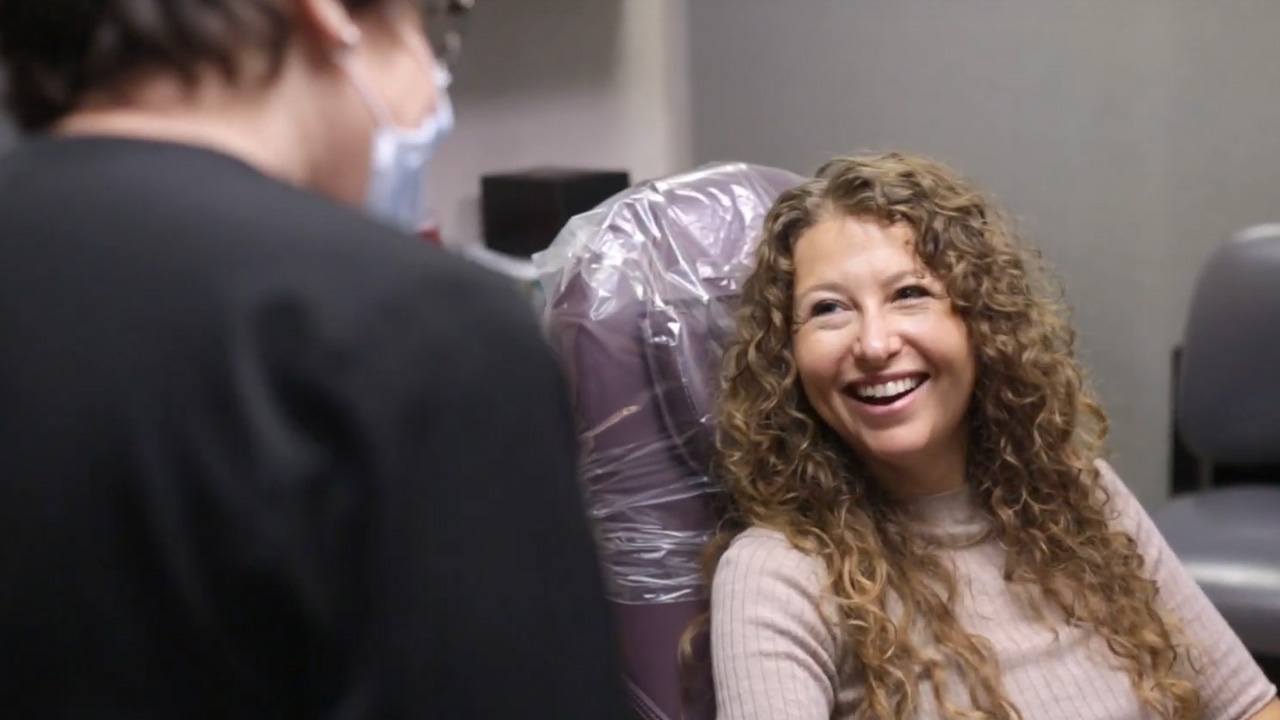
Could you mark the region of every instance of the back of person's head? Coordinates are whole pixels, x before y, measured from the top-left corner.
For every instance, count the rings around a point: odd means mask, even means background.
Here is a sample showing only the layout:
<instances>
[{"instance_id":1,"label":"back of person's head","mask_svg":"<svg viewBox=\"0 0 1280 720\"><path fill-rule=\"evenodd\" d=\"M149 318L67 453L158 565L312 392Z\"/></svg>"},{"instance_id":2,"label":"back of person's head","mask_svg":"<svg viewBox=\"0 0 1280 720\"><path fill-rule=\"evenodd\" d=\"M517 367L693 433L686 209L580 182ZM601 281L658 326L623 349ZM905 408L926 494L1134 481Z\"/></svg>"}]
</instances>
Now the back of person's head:
<instances>
[{"instance_id":1,"label":"back of person's head","mask_svg":"<svg viewBox=\"0 0 1280 720\"><path fill-rule=\"evenodd\" d=\"M1037 253L1020 240L1012 224L977 187L944 165L919 156L891 153L833 159L803 184L781 195L765 220L755 268L744 287L737 337L727 349L719 407L716 474L728 490L727 529L708 550L713 560L743 528L753 525L774 528L825 563L839 628L850 628L850 653L865 678L869 716L912 717L921 680L930 680L936 693L954 671L987 717L1016 717L1003 692L998 670L984 643L961 628L948 603L956 591L955 579L926 539L920 537L900 499L873 479L866 461L823 418L807 394L797 365L796 246L809 230L826 221L850 219L903 228L920 269L943 286L950 309L963 323L977 371L960 431L967 434L965 479L993 537L1006 549L1006 578L1031 590L1059 616L1093 627L1117 653L1141 697L1164 717L1189 717L1197 702L1193 687L1172 669L1178 652L1130 538L1109 526L1095 460L1106 432L1106 417L1088 389L1074 354L1074 334Z\"/></svg>"},{"instance_id":2,"label":"back of person's head","mask_svg":"<svg viewBox=\"0 0 1280 720\"><path fill-rule=\"evenodd\" d=\"M294 16L300 6L292 0L0 0L0 60L7 70L8 108L21 128L38 131L47 128L77 106L88 92L114 92L139 75L155 72L173 72L190 84L205 68L213 68L229 80L250 82L269 77L276 71L295 32ZM396 0L340 0L350 12L355 13Z\"/></svg>"},{"instance_id":3,"label":"back of person's head","mask_svg":"<svg viewBox=\"0 0 1280 720\"><path fill-rule=\"evenodd\" d=\"M434 53L431 30L457 41L452 22L470 6L461 0L0 0L0 62L6 73L9 110L21 128L36 135L118 137L193 145L236 157L274 177L350 205L363 204L370 214L401 230L416 232L430 225L430 205L425 196L430 159L437 145L454 125L447 90L450 76Z\"/></svg>"}]
</instances>

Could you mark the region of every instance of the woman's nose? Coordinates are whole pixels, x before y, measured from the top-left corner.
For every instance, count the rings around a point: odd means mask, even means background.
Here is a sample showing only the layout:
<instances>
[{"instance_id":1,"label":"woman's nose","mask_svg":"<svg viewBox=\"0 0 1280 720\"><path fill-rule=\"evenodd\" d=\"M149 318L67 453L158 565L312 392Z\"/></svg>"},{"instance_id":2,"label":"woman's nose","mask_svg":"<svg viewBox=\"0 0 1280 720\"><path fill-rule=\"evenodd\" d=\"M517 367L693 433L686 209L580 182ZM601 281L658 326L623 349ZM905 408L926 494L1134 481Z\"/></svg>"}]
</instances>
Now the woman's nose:
<instances>
[{"instance_id":1,"label":"woman's nose","mask_svg":"<svg viewBox=\"0 0 1280 720\"><path fill-rule=\"evenodd\" d=\"M874 365L882 365L892 358L901 350L902 344L901 337L891 323L878 314L867 313L864 317L854 342L854 355L856 359Z\"/></svg>"}]
</instances>

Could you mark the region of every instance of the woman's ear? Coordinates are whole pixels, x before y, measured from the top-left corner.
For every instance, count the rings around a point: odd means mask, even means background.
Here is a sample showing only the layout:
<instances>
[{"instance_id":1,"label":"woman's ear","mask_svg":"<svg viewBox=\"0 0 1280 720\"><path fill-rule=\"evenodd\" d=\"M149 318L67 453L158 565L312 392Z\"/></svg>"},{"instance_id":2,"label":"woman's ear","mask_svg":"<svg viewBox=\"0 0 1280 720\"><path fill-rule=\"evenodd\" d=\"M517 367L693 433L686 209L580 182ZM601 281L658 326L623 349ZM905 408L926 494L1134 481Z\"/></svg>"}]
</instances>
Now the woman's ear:
<instances>
[{"instance_id":1,"label":"woman's ear","mask_svg":"<svg viewBox=\"0 0 1280 720\"><path fill-rule=\"evenodd\" d=\"M339 0L292 0L301 31L309 41L322 48L331 49L349 48L359 43L361 39L361 31L344 4Z\"/></svg>"}]
</instances>

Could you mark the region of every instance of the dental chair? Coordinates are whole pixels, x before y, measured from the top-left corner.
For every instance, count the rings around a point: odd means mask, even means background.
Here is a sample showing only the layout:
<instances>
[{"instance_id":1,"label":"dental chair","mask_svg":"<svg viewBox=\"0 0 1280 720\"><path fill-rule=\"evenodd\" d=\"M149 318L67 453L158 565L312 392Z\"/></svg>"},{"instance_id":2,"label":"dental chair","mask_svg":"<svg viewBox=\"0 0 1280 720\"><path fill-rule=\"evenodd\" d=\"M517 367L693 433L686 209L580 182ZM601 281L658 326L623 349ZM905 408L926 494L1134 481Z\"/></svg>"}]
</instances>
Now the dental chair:
<instances>
[{"instance_id":1,"label":"dental chair","mask_svg":"<svg viewBox=\"0 0 1280 720\"><path fill-rule=\"evenodd\" d=\"M627 686L635 713L645 720L712 720L714 701L705 646L694 654L701 660L682 668L678 651L682 634L707 608L707 591L701 569L701 553L716 527L712 503L716 488L707 475L713 446L712 407L723 346L731 332L740 286L753 265L753 252L764 216L778 194L804 179L777 169L740 164L719 164L633 187L570 221L547 250L534 257L546 298L545 328L566 369L583 457L582 471L588 508L595 525L610 603L615 609Z\"/></svg>"}]
</instances>

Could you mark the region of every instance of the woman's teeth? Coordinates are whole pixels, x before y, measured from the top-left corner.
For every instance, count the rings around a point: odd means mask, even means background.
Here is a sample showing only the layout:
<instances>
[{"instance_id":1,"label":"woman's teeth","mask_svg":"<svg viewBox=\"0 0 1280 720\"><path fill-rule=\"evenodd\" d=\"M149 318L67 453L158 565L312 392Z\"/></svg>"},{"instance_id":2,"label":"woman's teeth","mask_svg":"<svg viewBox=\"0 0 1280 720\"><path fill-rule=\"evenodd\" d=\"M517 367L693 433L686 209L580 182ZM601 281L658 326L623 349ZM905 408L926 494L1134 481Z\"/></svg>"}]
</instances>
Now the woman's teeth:
<instances>
[{"instance_id":1,"label":"woman's teeth","mask_svg":"<svg viewBox=\"0 0 1280 720\"><path fill-rule=\"evenodd\" d=\"M917 376L876 384L855 386L855 395L860 399L873 399L891 397L902 395L915 389L923 382L924 378Z\"/></svg>"}]
</instances>

